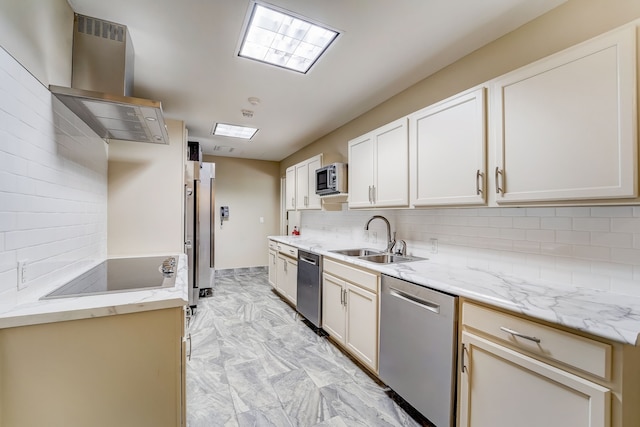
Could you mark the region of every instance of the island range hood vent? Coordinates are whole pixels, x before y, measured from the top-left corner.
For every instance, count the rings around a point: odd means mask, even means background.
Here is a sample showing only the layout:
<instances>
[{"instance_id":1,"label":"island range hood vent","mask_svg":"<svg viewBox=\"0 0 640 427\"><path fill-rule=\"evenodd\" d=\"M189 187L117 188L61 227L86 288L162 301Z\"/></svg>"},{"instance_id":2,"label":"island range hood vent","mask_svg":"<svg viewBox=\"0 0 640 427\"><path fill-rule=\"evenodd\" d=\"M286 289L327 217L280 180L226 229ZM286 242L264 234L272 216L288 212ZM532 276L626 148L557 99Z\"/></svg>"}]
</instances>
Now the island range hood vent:
<instances>
[{"instance_id":1,"label":"island range hood vent","mask_svg":"<svg viewBox=\"0 0 640 427\"><path fill-rule=\"evenodd\" d=\"M170 143L160 102L132 97L134 52L126 26L77 14L74 20L71 88L52 85L48 86L52 94L70 109L104 140L112 139L165 144Z\"/></svg>"}]
</instances>

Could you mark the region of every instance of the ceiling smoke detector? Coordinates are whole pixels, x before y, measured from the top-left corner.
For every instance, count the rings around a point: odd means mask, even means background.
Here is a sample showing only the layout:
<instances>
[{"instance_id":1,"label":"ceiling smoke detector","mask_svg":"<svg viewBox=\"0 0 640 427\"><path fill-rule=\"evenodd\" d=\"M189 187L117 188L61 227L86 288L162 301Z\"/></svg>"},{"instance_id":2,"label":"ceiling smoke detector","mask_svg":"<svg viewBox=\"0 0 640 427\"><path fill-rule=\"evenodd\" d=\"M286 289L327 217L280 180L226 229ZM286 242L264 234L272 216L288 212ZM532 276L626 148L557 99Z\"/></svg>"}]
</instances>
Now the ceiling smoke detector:
<instances>
[{"instance_id":1,"label":"ceiling smoke detector","mask_svg":"<svg viewBox=\"0 0 640 427\"><path fill-rule=\"evenodd\" d=\"M248 118L252 118L254 114L254 112L250 110L242 109L244 110L241 110L243 117Z\"/></svg>"}]
</instances>

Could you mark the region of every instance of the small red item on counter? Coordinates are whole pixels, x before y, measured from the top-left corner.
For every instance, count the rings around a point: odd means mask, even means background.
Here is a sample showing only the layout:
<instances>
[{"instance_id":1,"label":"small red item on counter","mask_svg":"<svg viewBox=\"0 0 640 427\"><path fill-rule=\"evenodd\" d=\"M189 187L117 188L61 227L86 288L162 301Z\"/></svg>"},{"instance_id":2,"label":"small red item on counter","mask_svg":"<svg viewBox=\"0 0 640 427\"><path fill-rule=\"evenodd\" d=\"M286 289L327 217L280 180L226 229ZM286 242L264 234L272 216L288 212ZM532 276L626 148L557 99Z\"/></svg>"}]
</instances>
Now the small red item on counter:
<instances>
[{"instance_id":1,"label":"small red item on counter","mask_svg":"<svg viewBox=\"0 0 640 427\"><path fill-rule=\"evenodd\" d=\"M300 235L300 233L298 229L297 230L297 226L294 226L294 228L292 232L292 235L296 236Z\"/></svg>"}]
</instances>

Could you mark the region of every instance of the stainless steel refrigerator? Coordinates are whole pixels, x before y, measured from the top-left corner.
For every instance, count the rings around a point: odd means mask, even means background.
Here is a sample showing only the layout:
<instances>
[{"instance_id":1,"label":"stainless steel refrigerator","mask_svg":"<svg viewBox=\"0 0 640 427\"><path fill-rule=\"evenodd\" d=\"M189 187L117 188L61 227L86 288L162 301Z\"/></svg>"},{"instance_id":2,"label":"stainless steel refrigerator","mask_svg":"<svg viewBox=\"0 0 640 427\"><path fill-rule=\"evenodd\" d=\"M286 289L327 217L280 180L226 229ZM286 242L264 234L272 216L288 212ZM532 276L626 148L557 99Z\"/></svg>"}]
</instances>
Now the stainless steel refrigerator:
<instances>
[{"instance_id":1,"label":"stainless steel refrigerator","mask_svg":"<svg viewBox=\"0 0 640 427\"><path fill-rule=\"evenodd\" d=\"M188 258L189 280L189 304L193 309L198 303L201 291L212 288L214 261L214 228L213 224L214 200L215 165L211 163L192 161L188 161L186 165L185 180L185 252Z\"/></svg>"}]
</instances>

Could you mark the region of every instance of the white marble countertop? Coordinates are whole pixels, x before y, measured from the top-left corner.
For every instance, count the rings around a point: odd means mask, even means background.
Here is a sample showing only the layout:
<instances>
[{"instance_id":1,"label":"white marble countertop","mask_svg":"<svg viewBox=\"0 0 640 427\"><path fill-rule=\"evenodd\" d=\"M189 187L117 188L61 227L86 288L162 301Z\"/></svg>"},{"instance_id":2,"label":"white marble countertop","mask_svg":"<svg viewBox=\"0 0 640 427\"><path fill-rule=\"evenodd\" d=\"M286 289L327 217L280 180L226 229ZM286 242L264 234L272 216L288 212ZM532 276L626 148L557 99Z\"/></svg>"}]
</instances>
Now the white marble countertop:
<instances>
[{"instance_id":1,"label":"white marble countertop","mask_svg":"<svg viewBox=\"0 0 640 427\"><path fill-rule=\"evenodd\" d=\"M438 261L439 256L429 260L392 264L378 264L330 252L331 250L361 247L348 241L331 241L320 238L307 238L303 236L269 236L270 239L329 257L445 292L464 297L539 319L590 333L596 336L627 344L637 345L640 332L640 298L636 297L591 289L566 286L560 283L554 283L505 275L482 269L450 265Z\"/></svg>"},{"instance_id":2,"label":"white marble countertop","mask_svg":"<svg viewBox=\"0 0 640 427\"><path fill-rule=\"evenodd\" d=\"M180 253L178 264L175 286L171 288L158 288L135 290L96 295L91 295L41 300L40 298L65 283L55 283L29 295L17 305L0 310L0 329L5 328L37 324L123 314L167 308L180 307L188 303L188 280L186 255Z\"/></svg>"}]
</instances>

